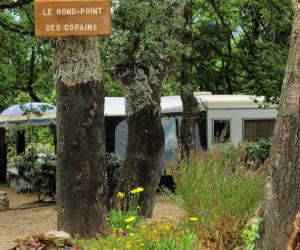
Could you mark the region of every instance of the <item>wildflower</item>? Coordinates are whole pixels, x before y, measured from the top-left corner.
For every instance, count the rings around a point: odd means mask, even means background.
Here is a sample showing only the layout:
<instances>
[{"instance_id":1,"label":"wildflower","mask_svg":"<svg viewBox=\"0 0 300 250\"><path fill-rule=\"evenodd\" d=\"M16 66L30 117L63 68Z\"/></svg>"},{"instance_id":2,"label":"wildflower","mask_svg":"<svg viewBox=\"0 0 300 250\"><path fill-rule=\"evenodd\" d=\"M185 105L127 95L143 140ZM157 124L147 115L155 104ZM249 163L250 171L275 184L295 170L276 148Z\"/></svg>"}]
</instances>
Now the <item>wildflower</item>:
<instances>
[{"instance_id":1,"label":"wildflower","mask_svg":"<svg viewBox=\"0 0 300 250\"><path fill-rule=\"evenodd\" d=\"M190 221L195 222L199 220L199 218L197 217L192 217L191 216Z\"/></svg>"},{"instance_id":2,"label":"wildflower","mask_svg":"<svg viewBox=\"0 0 300 250\"><path fill-rule=\"evenodd\" d=\"M126 228L127 229L131 229L132 227L130 225L126 225L125 229Z\"/></svg>"},{"instance_id":3,"label":"wildflower","mask_svg":"<svg viewBox=\"0 0 300 250\"><path fill-rule=\"evenodd\" d=\"M126 232L121 232L120 235L126 237L127 236Z\"/></svg>"},{"instance_id":4,"label":"wildflower","mask_svg":"<svg viewBox=\"0 0 300 250\"><path fill-rule=\"evenodd\" d=\"M132 237L136 235L134 233L130 233L130 234L128 235Z\"/></svg>"},{"instance_id":5,"label":"wildflower","mask_svg":"<svg viewBox=\"0 0 300 250\"><path fill-rule=\"evenodd\" d=\"M131 216L126 219L125 220L126 223L130 223L136 220L136 217L135 216Z\"/></svg>"},{"instance_id":6,"label":"wildflower","mask_svg":"<svg viewBox=\"0 0 300 250\"><path fill-rule=\"evenodd\" d=\"M126 249L130 249L132 245L130 244L126 244L125 247Z\"/></svg>"},{"instance_id":7,"label":"wildflower","mask_svg":"<svg viewBox=\"0 0 300 250\"><path fill-rule=\"evenodd\" d=\"M144 188L142 187L138 187L130 191L131 194L137 194L144 191Z\"/></svg>"},{"instance_id":8,"label":"wildflower","mask_svg":"<svg viewBox=\"0 0 300 250\"><path fill-rule=\"evenodd\" d=\"M119 199L123 199L125 197L125 193L121 192L118 192L117 195L118 200Z\"/></svg>"}]
</instances>

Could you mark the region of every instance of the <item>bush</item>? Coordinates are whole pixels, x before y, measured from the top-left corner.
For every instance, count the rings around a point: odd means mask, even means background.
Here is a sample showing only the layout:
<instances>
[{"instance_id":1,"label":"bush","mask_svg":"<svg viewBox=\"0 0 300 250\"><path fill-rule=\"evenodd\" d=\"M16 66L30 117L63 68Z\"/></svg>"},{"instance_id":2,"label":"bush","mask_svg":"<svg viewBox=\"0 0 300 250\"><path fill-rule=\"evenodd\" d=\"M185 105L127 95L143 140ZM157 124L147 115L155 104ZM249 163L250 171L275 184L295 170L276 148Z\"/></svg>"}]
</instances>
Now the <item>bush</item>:
<instances>
[{"instance_id":1,"label":"bush","mask_svg":"<svg viewBox=\"0 0 300 250\"><path fill-rule=\"evenodd\" d=\"M263 171L250 171L236 160L241 153L241 149L235 149L229 146L215 148L215 149L205 152L200 155L193 155L188 163L181 163L174 173L178 196L176 201L187 211L189 215L199 217L199 221L200 237L204 237L207 242L211 242L221 249L231 249L235 246L243 245L242 232L249 217L252 217L262 198L264 183L264 175Z\"/></svg>"},{"instance_id":2,"label":"bush","mask_svg":"<svg viewBox=\"0 0 300 250\"><path fill-rule=\"evenodd\" d=\"M30 190L32 190L38 194L40 200L40 196L46 196L54 200L55 195L56 185L56 156L53 154L37 154L32 150L31 150L23 155L18 157L15 161L15 165L17 168L20 176L24 179L28 186Z\"/></svg>"},{"instance_id":3,"label":"bush","mask_svg":"<svg viewBox=\"0 0 300 250\"><path fill-rule=\"evenodd\" d=\"M108 185L108 196L110 199L113 195L117 186L119 174L120 167L122 166L122 159L119 158L116 154L112 153L106 153L105 161L107 169Z\"/></svg>"},{"instance_id":4,"label":"bush","mask_svg":"<svg viewBox=\"0 0 300 250\"><path fill-rule=\"evenodd\" d=\"M253 168L257 168L261 165L267 160L269 156L272 143L272 140L270 139L258 139L257 142L245 144L245 148L247 155L247 164Z\"/></svg>"},{"instance_id":5,"label":"bush","mask_svg":"<svg viewBox=\"0 0 300 250\"><path fill-rule=\"evenodd\" d=\"M37 193L40 199L41 195L47 196L53 199L55 197L56 183L56 156L50 153L44 154L39 154L41 147L36 147L32 146L27 148L26 153L15 158L15 166L18 170L20 176L24 179L27 184L26 186L20 186L19 190L23 191L30 189ZM106 162L108 178L108 184L109 196L110 198L113 194L117 185L119 169L123 161L114 154L106 154Z\"/></svg>"}]
</instances>

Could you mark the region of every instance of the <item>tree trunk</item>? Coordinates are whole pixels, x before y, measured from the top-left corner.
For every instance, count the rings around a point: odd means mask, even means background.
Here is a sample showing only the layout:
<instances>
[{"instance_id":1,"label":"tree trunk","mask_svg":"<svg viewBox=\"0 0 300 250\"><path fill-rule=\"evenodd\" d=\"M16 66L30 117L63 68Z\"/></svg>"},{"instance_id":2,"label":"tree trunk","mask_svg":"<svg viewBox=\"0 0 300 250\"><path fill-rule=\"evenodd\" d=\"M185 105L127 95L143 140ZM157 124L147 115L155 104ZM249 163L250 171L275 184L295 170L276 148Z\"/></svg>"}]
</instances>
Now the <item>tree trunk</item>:
<instances>
[{"instance_id":1,"label":"tree trunk","mask_svg":"<svg viewBox=\"0 0 300 250\"><path fill-rule=\"evenodd\" d=\"M141 211L141 215L148 217L152 217L153 209L155 201L155 197L161 174L161 156L164 149L164 134L161 122L160 103L161 93L160 88L161 84L154 84L151 89L150 79L155 79L155 77L150 77L145 75L143 70L137 70L133 83L126 85L123 84L126 98L126 110L128 125L128 140L124 162L120 174L120 179L118 184L117 191L128 192L134 188L143 186L144 190L140 195L139 203Z\"/></svg>"},{"instance_id":2,"label":"tree trunk","mask_svg":"<svg viewBox=\"0 0 300 250\"><path fill-rule=\"evenodd\" d=\"M300 164L299 166L300 157L300 86L300 11L298 10L295 16L292 34L291 46L290 51L287 69L283 86L278 118L276 124L273 145L271 150L269 174L266 184L265 191L265 196L262 210L263 220L260 227L260 237L257 243L257 249L266 250L281 250L286 249L286 244L289 237L293 230L293 222L296 214L300 207Z\"/></svg>"},{"instance_id":3,"label":"tree trunk","mask_svg":"<svg viewBox=\"0 0 300 250\"><path fill-rule=\"evenodd\" d=\"M98 38L94 37L87 38L57 39L54 43L54 80L56 84L57 98L57 141L58 139L57 152L58 157L57 166L57 196L58 218L58 229L63 230L74 236L76 235L86 238L93 237L100 233L104 233L105 227L106 177L106 170L104 160L105 156L104 123L104 101L102 81L102 75L100 63L100 57L98 49Z\"/></svg>"},{"instance_id":4,"label":"tree trunk","mask_svg":"<svg viewBox=\"0 0 300 250\"><path fill-rule=\"evenodd\" d=\"M17 155L19 155L25 152L25 131L23 130L19 130L21 131L17 131Z\"/></svg>"},{"instance_id":5,"label":"tree trunk","mask_svg":"<svg viewBox=\"0 0 300 250\"><path fill-rule=\"evenodd\" d=\"M6 183L7 165L7 149L6 136L6 132L5 128L0 128L0 183Z\"/></svg>"},{"instance_id":6,"label":"tree trunk","mask_svg":"<svg viewBox=\"0 0 300 250\"><path fill-rule=\"evenodd\" d=\"M182 121L180 129L180 138L181 154L182 158L187 158L191 152L196 150L195 137L195 131L197 115L197 111L198 103L193 93L192 80L192 58L191 54L192 46L192 11L193 1L189 0L186 5L184 11L185 25L185 29L183 33L183 44L190 50L188 54L184 54L181 59L182 63L181 82L181 98L183 105L183 112Z\"/></svg>"}]
</instances>

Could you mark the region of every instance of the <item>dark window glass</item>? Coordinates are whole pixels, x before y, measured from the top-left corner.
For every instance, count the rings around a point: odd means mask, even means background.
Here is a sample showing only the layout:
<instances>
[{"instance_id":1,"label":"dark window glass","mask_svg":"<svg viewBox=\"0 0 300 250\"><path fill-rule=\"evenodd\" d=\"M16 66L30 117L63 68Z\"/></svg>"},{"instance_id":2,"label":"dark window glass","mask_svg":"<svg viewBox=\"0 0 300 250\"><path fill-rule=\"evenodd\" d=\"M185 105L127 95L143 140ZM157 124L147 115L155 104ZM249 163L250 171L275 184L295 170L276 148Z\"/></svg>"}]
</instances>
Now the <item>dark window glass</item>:
<instances>
[{"instance_id":1,"label":"dark window glass","mask_svg":"<svg viewBox=\"0 0 300 250\"><path fill-rule=\"evenodd\" d=\"M230 141L230 120L214 120L213 123L213 142L216 143L225 143Z\"/></svg>"},{"instance_id":2,"label":"dark window glass","mask_svg":"<svg viewBox=\"0 0 300 250\"><path fill-rule=\"evenodd\" d=\"M244 141L253 142L260 138L264 138L267 139L273 137L274 132L275 120L271 119L273 120L244 120Z\"/></svg>"}]
</instances>

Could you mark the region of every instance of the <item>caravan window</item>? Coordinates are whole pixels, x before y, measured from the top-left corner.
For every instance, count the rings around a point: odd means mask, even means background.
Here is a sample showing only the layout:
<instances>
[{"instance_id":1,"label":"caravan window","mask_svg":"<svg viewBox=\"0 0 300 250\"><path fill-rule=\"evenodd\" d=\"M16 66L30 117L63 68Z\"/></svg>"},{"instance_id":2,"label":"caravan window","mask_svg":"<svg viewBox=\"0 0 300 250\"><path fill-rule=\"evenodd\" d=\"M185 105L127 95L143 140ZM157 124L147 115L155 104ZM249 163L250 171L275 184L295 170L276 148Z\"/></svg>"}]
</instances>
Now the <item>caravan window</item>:
<instances>
[{"instance_id":1,"label":"caravan window","mask_svg":"<svg viewBox=\"0 0 300 250\"><path fill-rule=\"evenodd\" d=\"M272 137L274 133L275 120L274 119L250 120L246 119L248 120L244 120L244 126L243 137L244 141L253 142L260 138L264 138L267 139Z\"/></svg>"},{"instance_id":2,"label":"caravan window","mask_svg":"<svg viewBox=\"0 0 300 250\"><path fill-rule=\"evenodd\" d=\"M230 120L223 120L219 119L221 120L213 120L213 143L225 143L230 142L231 137L230 126Z\"/></svg>"}]
</instances>

